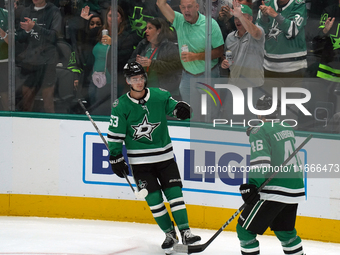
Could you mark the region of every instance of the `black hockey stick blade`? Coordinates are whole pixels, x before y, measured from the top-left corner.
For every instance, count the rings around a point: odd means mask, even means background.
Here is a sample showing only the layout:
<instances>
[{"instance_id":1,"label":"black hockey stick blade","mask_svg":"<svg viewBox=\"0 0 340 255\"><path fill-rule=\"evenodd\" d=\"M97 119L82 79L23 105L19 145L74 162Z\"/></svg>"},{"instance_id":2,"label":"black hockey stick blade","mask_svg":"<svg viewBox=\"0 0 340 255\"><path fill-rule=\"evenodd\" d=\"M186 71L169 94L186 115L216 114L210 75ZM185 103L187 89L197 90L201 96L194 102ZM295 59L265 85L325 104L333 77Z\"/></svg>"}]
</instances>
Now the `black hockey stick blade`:
<instances>
[{"instance_id":1,"label":"black hockey stick blade","mask_svg":"<svg viewBox=\"0 0 340 255\"><path fill-rule=\"evenodd\" d=\"M175 244L173 248L176 252L181 253L188 253L186 254L198 253L204 251L210 244L229 224L234 218L236 218L239 213L245 208L246 204L244 203L224 224L207 242L203 244L193 245ZM281 165L281 166L285 166L302 148L312 137L311 133L292 153ZM268 183L271 180L275 177L278 172L274 172L258 189L257 191L260 192Z\"/></svg>"},{"instance_id":2,"label":"black hockey stick blade","mask_svg":"<svg viewBox=\"0 0 340 255\"><path fill-rule=\"evenodd\" d=\"M185 253L189 254L194 253L198 253L203 251L209 246L211 242L215 240L215 239L229 224L234 218L236 218L239 213L245 208L246 204L243 204L228 220L206 243L202 244L195 245L191 245L175 244L173 249L177 252L180 253Z\"/></svg>"}]
</instances>

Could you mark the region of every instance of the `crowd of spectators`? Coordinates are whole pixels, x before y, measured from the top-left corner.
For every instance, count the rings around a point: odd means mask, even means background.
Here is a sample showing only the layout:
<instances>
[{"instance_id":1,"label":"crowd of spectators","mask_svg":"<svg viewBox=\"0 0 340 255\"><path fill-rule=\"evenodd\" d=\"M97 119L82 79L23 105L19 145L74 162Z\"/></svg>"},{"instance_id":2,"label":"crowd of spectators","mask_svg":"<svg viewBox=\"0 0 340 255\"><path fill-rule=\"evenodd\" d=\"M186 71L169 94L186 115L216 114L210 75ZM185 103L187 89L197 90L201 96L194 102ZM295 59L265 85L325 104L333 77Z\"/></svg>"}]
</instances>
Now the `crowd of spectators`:
<instances>
[{"instance_id":1,"label":"crowd of spectators","mask_svg":"<svg viewBox=\"0 0 340 255\"><path fill-rule=\"evenodd\" d=\"M311 92L311 100L304 105L312 115L306 116L293 107L288 109L288 116L299 121L297 129L324 132L338 132L334 120L340 111L340 80L339 35L340 13L339 0L267 0L118 0L117 20L112 20L111 1L107 0L19 0L14 3L15 17L15 111L61 113L81 113L76 101L80 97L93 114L109 115L111 99L111 45L117 45L118 58L117 94L119 96L128 91L122 71L125 64L132 61L136 61L143 65L149 76L148 86L163 88L171 92L174 98L187 101L194 105L193 121L210 121L206 117L202 119L200 105L203 89L192 84L191 80L205 78L205 16L208 4L211 4L212 28L211 33L211 78L225 78L227 83L233 84L243 90L245 95L248 87L256 88L253 102L260 93L272 94L272 87L303 87ZM0 110L8 112L8 11L8 0L0 0ZM231 94L218 89L223 105L211 118L231 118L232 99ZM104 73L106 84L98 88L93 76L95 72ZM113 42L111 32L111 23L117 26L117 42ZM224 54L227 50L231 50L233 61L229 63ZM208 107L214 106L208 97ZM243 84L251 81L251 85Z\"/></svg>"}]
</instances>

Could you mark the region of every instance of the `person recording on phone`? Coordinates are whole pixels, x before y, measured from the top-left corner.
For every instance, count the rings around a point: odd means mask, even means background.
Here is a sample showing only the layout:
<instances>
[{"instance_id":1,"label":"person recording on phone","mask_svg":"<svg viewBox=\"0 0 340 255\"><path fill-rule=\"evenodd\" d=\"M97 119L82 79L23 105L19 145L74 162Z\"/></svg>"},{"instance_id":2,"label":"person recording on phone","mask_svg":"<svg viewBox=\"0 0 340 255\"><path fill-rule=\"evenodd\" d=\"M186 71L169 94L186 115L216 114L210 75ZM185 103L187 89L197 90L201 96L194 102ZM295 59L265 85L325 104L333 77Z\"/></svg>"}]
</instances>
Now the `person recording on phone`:
<instances>
[{"instance_id":1,"label":"person recording on phone","mask_svg":"<svg viewBox=\"0 0 340 255\"><path fill-rule=\"evenodd\" d=\"M233 2L233 9L230 9L231 14L234 16L234 20L237 30L229 33L225 42L225 50L231 51L233 60L224 58L220 65L224 69L230 69L230 75L228 83L235 85L243 90L244 95L247 96L247 88L252 87L253 89L253 103L256 103L257 98L264 93L258 88L264 84L264 71L263 67L264 57L264 52L265 34L263 28L257 25L253 24L253 15L252 10L249 6L241 4L235 0ZM239 116L233 116L233 119L237 118L249 120L254 118L254 116L245 104L245 115ZM228 104L225 109L228 117L231 117L232 111L232 107ZM231 102L231 96L230 93L227 97L227 102Z\"/></svg>"},{"instance_id":2,"label":"person recording on phone","mask_svg":"<svg viewBox=\"0 0 340 255\"><path fill-rule=\"evenodd\" d=\"M106 10L104 25L101 28L98 34L97 40L97 44L93 48L92 53L94 57L94 63L92 73L92 79L89 85L89 103L92 108L92 114L109 115L110 111L110 107L105 107L105 101L110 102L110 92L111 90L108 84L111 79L109 71L106 65L107 59L109 57L108 52L111 45L111 7ZM95 85L94 72L102 73L101 72L105 73L106 82L101 86Z\"/></svg>"},{"instance_id":3,"label":"person recording on phone","mask_svg":"<svg viewBox=\"0 0 340 255\"><path fill-rule=\"evenodd\" d=\"M104 24L98 35L98 42L93 49L93 53L95 60L93 69L92 78L89 89L89 99L93 114L110 115L111 103L111 88L110 83L111 77L110 73L112 64L111 53L111 23L112 19L111 12L111 5L107 10L105 17L106 17ZM118 5L117 14L117 20L118 32L117 37L118 41L117 46L118 57L117 64L118 97L127 92L125 87L125 78L123 74L123 69L133 51L133 46L136 41L136 36L127 25L127 18L122 8ZM101 86L96 86L94 82L95 81L94 74L95 72L104 73L105 70L106 83Z\"/></svg>"}]
</instances>

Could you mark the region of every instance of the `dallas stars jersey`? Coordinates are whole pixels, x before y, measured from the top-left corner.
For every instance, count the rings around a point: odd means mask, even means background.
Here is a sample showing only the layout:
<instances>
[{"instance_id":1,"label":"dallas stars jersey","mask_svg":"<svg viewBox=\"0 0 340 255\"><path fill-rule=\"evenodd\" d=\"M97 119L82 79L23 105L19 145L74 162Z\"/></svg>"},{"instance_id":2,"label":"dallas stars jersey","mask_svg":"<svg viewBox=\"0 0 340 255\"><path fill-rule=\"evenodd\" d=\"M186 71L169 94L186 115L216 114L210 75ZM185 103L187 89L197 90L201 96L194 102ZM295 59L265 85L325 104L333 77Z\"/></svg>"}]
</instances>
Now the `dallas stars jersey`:
<instances>
[{"instance_id":1,"label":"dallas stars jersey","mask_svg":"<svg viewBox=\"0 0 340 255\"><path fill-rule=\"evenodd\" d=\"M257 24L263 27L266 34L264 68L267 70L277 72L292 72L307 67L307 64L306 55L307 57L305 34L304 26L306 25L307 17L307 12L304 0L290 0L284 8L279 8L276 0L270 0L270 2L265 5L270 6L280 15L275 19L269 16L264 16L260 10L257 19Z\"/></svg>"},{"instance_id":2,"label":"dallas stars jersey","mask_svg":"<svg viewBox=\"0 0 340 255\"><path fill-rule=\"evenodd\" d=\"M340 54L340 8L338 3L325 8L321 16L319 28L320 29L319 33L324 37L325 41L321 58L318 73L317 71L317 76L324 79L335 82L340 82L340 64L339 60ZM326 35L321 31L325 28L325 23L328 18L335 18L333 25Z\"/></svg>"},{"instance_id":3,"label":"dallas stars jersey","mask_svg":"<svg viewBox=\"0 0 340 255\"><path fill-rule=\"evenodd\" d=\"M263 189L260 193L261 199L287 203L296 203L304 198L305 192L304 193L303 170L300 158L296 154L288 163L285 167L280 168L280 166L284 161L295 149L295 139L294 130L290 127L284 127L278 123L266 122L262 127L256 127L252 129L249 139L251 147L251 159L250 161L251 171L249 171L249 183L254 184L258 187L270 176L273 174L274 170L278 171L278 173Z\"/></svg>"},{"instance_id":4,"label":"dallas stars jersey","mask_svg":"<svg viewBox=\"0 0 340 255\"><path fill-rule=\"evenodd\" d=\"M168 131L166 115L173 116L173 110L178 102L172 98L170 93L160 88L148 88L147 93L145 98L141 100L132 99L128 94L123 95L113 103L109 128L108 133L108 142L111 155L115 156L122 153L123 140L127 149L127 153L130 164L142 164L159 162L171 159L173 158L173 152L171 140Z\"/></svg>"}]
</instances>

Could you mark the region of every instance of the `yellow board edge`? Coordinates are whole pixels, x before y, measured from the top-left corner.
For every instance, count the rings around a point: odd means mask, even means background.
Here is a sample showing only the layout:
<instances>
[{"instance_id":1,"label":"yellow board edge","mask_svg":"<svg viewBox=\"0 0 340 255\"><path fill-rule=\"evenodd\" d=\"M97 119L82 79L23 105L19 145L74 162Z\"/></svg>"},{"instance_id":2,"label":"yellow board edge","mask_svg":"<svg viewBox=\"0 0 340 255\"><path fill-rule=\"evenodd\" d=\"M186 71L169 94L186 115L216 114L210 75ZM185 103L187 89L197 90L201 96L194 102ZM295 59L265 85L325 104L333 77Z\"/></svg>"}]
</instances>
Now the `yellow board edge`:
<instances>
[{"instance_id":1,"label":"yellow board edge","mask_svg":"<svg viewBox=\"0 0 340 255\"><path fill-rule=\"evenodd\" d=\"M0 216L24 216L47 217L102 220L147 223L156 224L145 201L133 200L106 199L102 198L77 197L59 196L37 195L7 194L0 194ZM297 218L296 227L299 236L303 239L336 243L340 243L340 220L336 220L299 216ZM187 204L190 227L217 230L235 213L236 209L221 208L193 205ZM235 231L237 220L236 218L224 229L227 231ZM273 235L272 231L268 230L264 233L268 235ZM169 210L169 204L166 205Z\"/></svg>"}]
</instances>

